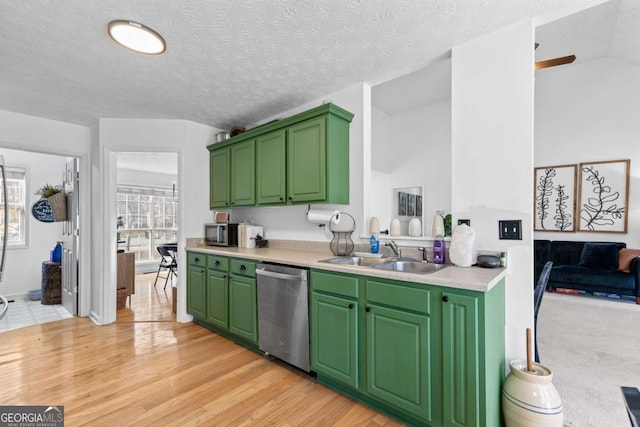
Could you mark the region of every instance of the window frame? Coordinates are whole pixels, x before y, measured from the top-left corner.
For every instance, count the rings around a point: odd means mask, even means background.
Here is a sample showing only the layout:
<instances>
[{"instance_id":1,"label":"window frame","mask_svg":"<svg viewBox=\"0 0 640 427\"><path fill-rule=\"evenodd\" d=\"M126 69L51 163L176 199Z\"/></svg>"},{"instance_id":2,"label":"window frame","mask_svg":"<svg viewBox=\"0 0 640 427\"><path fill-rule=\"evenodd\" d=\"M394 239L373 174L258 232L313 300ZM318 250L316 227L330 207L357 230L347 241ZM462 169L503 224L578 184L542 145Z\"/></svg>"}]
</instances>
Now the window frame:
<instances>
[{"instance_id":1,"label":"window frame","mask_svg":"<svg viewBox=\"0 0 640 427\"><path fill-rule=\"evenodd\" d=\"M29 215L31 202L30 193L30 170L27 165L15 164L5 164L5 172L24 173L24 182L22 190L23 192L23 203L20 216L24 227L23 233L21 233L21 240L17 241L13 241L9 240L7 243L7 250L16 249L24 249L29 248L29 239L30 223L31 219ZM7 178L8 182L11 178Z\"/></svg>"}]
</instances>

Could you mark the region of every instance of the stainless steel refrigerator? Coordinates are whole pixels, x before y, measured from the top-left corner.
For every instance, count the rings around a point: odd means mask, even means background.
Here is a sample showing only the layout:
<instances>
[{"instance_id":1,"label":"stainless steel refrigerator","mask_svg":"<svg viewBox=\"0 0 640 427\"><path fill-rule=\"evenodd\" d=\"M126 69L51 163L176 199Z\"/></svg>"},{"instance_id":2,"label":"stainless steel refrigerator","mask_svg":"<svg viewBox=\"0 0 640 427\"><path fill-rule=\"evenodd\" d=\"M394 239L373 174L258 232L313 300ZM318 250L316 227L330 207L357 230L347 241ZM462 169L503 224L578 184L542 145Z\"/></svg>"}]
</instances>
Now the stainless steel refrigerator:
<instances>
[{"instance_id":1,"label":"stainless steel refrigerator","mask_svg":"<svg viewBox=\"0 0 640 427\"><path fill-rule=\"evenodd\" d=\"M3 221L2 246L1 244L2 251L0 258L0 285L2 281L5 265L7 243L8 237L8 212L7 189L4 156L0 156L0 177L2 181L1 190L1 194L3 206ZM8 301L4 296L0 295L0 319L2 319L6 314L8 310Z\"/></svg>"}]
</instances>

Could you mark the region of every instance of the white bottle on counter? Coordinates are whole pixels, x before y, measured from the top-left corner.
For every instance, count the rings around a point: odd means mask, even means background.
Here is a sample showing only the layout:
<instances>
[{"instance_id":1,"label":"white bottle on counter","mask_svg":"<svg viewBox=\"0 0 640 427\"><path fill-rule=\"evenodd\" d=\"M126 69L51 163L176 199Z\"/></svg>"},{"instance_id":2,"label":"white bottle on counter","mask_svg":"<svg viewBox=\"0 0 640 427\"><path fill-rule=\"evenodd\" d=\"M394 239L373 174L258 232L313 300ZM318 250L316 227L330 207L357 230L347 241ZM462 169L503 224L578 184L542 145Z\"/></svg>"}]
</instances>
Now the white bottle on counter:
<instances>
[{"instance_id":1,"label":"white bottle on counter","mask_svg":"<svg viewBox=\"0 0 640 427\"><path fill-rule=\"evenodd\" d=\"M432 225L431 236L434 237L440 236L444 236L444 223L443 212L440 210L438 210L435 215L433 219Z\"/></svg>"}]
</instances>

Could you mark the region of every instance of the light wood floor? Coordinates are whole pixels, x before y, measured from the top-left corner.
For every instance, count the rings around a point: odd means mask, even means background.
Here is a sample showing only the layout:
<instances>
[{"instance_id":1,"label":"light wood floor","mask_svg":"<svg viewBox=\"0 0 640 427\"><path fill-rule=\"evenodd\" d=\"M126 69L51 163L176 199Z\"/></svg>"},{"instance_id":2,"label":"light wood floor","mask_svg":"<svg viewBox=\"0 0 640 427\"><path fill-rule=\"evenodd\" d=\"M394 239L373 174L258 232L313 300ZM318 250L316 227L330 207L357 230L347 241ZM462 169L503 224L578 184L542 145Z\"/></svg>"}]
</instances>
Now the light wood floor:
<instances>
[{"instance_id":1,"label":"light wood floor","mask_svg":"<svg viewBox=\"0 0 640 427\"><path fill-rule=\"evenodd\" d=\"M175 321L176 316L172 311L172 295L171 282L168 283L166 289L164 289L164 279L162 276L166 272L162 272L155 287L153 285L156 275L155 273L139 274L135 275L135 294L131 295L131 300L127 299L126 308L117 310L116 315L116 322L165 321Z\"/></svg>"},{"instance_id":2,"label":"light wood floor","mask_svg":"<svg viewBox=\"0 0 640 427\"><path fill-rule=\"evenodd\" d=\"M0 333L0 405L64 405L66 425L117 426L133 425L174 426L209 425L213 426L242 425L304 426L314 425L331 426L397 426L401 424L319 384L311 377L277 360L269 360L195 324L184 324L168 321L139 321L144 316L136 310L131 310L134 321L123 321L119 312L117 324L96 327L88 318L74 318ZM155 301L163 301L162 294L149 293L147 297Z\"/></svg>"}]
</instances>

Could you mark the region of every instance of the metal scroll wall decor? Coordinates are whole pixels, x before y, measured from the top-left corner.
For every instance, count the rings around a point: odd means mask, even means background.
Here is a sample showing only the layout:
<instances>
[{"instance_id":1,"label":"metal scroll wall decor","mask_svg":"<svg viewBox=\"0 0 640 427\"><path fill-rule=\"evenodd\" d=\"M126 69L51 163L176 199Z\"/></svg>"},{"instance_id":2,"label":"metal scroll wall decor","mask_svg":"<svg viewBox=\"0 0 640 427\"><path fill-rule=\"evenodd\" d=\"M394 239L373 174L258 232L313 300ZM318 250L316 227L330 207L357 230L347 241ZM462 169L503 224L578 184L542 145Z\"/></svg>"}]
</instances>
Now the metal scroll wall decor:
<instances>
[{"instance_id":1,"label":"metal scroll wall decor","mask_svg":"<svg viewBox=\"0 0 640 427\"><path fill-rule=\"evenodd\" d=\"M534 174L535 186L534 197L535 231L547 231L574 232L576 228L575 214L576 196L575 182L577 169L575 165L559 165L535 168Z\"/></svg>"},{"instance_id":2,"label":"metal scroll wall decor","mask_svg":"<svg viewBox=\"0 0 640 427\"><path fill-rule=\"evenodd\" d=\"M629 185L630 159L610 161L586 162L575 165L563 165L539 167L534 169L534 212L535 216L534 231L583 232L596 232L627 233L627 220Z\"/></svg>"}]
</instances>

